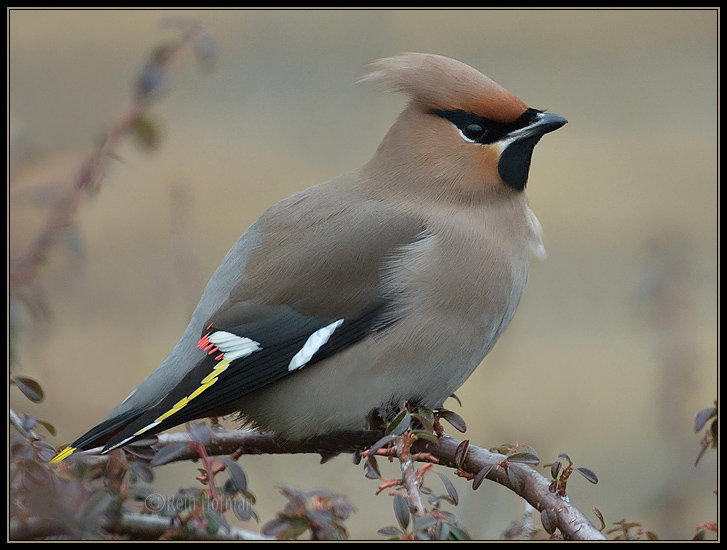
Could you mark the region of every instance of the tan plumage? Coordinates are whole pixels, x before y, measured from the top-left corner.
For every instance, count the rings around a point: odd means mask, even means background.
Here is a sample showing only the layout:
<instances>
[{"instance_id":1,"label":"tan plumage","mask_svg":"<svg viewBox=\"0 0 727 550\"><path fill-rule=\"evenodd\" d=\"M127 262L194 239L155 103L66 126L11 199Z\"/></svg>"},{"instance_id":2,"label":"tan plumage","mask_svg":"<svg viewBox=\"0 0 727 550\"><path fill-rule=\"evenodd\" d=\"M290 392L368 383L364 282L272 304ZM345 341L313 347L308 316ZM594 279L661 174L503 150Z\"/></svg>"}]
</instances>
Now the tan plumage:
<instances>
[{"instance_id":1,"label":"tan plumage","mask_svg":"<svg viewBox=\"0 0 727 550\"><path fill-rule=\"evenodd\" d=\"M528 108L522 101L495 82L472 67L453 59L434 54L406 53L397 56L378 60L371 64L372 71L362 78L358 82L372 82L383 90L399 92L429 108L450 109L459 109L485 115L498 122L513 122Z\"/></svg>"},{"instance_id":2,"label":"tan plumage","mask_svg":"<svg viewBox=\"0 0 727 550\"><path fill-rule=\"evenodd\" d=\"M172 353L106 420L73 443L71 450L106 443L107 450L194 418L240 410L248 422L295 439L340 428L363 428L366 415L374 409L396 409L404 400L437 407L468 378L511 320L527 279L530 253L543 254L540 227L523 193L533 147L543 134L562 126L566 119L528 108L522 101L473 68L442 56L411 53L377 61L363 81L406 94L410 100L367 165L292 196L269 208L236 243L210 281L188 327Z\"/></svg>"}]
</instances>

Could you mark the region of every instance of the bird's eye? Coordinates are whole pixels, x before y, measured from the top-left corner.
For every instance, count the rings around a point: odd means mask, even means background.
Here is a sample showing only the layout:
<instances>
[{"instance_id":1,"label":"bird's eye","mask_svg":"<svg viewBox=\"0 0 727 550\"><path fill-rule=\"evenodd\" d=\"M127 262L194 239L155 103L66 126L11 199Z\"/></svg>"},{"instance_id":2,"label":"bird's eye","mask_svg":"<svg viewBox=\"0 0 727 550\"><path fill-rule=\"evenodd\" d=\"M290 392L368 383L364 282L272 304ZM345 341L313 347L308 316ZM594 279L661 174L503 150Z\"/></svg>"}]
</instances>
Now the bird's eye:
<instances>
[{"instance_id":1,"label":"bird's eye","mask_svg":"<svg viewBox=\"0 0 727 550\"><path fill-rule=\"evenodd\" d=\"M478 141L485 135L487 131L485 127L478 123L469 123L462 129L462 133L465 138L472 141Z\"/></svg>"}]
</instances>

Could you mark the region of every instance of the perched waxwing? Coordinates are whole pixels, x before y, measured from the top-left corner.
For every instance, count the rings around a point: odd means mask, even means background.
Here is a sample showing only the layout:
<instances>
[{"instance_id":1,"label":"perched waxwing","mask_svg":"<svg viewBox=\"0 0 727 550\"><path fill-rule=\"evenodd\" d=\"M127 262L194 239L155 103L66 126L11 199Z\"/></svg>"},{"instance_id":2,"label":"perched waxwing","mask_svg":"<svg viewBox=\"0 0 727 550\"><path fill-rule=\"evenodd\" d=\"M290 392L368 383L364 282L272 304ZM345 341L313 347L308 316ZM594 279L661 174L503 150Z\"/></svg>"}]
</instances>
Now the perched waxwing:
<instances>
[{"instance_id":1,"label":"perched waxwing","mask_svg":"<svg viewBox=\"0 0 727 550\"><path fill-rule=\"evenodd\" d=\"M361 80L407 95L410 100L367 165L298 193L270 207L234 244L208 283L189 325L170 354L107 418L54 457L56 463L76 450L105 445L104 452L197 418L239 413L246 423L295 440L340 429L363 429L370 411L385 416L407 402L435 408L461 386L494 345L511 320L527 281L531 254L543 255L540 224L528 206L525 190L533 148L543 135L565 125L566 119L534 109L470 66L439 55L409 53L373 62L373 71Z\"/></svg>"}]
</instances>

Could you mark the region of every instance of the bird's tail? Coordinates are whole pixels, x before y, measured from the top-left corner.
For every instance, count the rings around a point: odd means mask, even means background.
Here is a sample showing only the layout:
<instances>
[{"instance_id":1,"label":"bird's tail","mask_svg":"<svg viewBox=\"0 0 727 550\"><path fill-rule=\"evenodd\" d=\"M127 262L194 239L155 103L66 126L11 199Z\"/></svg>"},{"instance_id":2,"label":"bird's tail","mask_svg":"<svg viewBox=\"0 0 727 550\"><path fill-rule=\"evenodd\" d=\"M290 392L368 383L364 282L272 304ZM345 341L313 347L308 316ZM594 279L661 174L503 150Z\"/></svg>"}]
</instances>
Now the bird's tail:
<instances>
[{"instance_id":1,"label":"bird's tail","mask_svg":"<svg viewBox=\"0 0 727 550\"><path fill-rule=\"evenodd\" d=\"M103 445L132 421L141 415L145 411L137 410L130 410L120 415L107 419L94 427L58 453L49 463L54 464L60 462L76 451L94 448Z\"/></svg>"}]
</instances>

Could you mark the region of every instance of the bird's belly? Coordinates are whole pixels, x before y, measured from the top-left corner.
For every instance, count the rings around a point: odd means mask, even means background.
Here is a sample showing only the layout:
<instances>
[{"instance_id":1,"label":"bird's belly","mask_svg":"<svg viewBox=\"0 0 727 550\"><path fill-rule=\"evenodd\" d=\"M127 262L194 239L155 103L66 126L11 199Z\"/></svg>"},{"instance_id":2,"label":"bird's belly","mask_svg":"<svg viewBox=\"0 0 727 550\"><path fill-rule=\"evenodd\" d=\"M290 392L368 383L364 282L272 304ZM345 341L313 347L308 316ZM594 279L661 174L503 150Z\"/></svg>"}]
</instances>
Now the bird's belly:
<instances>
[{"instance_id":1,"label":"bird's belly","mask_svg":"<svg viewBox=\"0 0 727 550\"><path fill-rule=\"evenodd\" d=\"M239 406L244 416L260 428L274 431L288 439L299 439L340 429L364 429L367 415L373 410L382 407L397 407L405 401L419 403L432 408L440 407L446 398L460 387L480 363L511 319L517 300L515 304L494 316L490 315L484 322L459 319L451 315L443 317L440 322L448 324L449 330L439 339L431 334L443 334L442 330L430 332L431 324L421 322L421 317L412 316L400 321L385 333L370 337L329 359L311 365L243 398Z\"/></svg>"}]
</instances>

